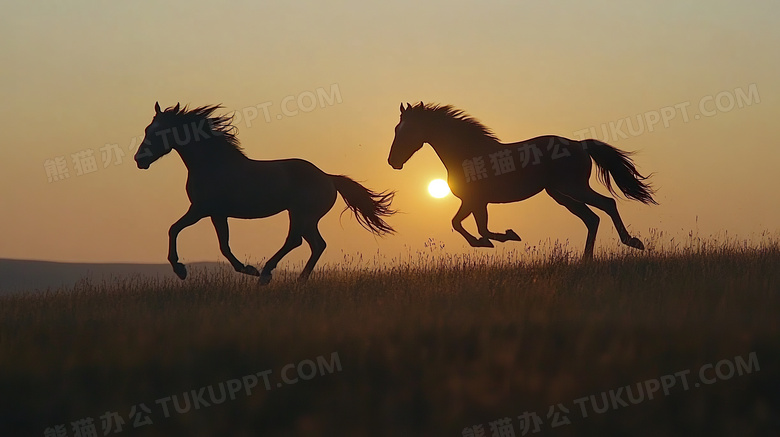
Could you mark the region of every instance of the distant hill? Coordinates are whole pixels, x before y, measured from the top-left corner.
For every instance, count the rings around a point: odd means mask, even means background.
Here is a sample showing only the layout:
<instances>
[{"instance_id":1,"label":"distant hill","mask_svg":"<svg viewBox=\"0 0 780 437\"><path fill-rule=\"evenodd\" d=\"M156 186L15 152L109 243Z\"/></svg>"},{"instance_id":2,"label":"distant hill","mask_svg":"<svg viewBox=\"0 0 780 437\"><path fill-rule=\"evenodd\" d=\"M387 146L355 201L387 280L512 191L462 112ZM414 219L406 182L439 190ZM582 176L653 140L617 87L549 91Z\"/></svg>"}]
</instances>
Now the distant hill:
<instances>
[{"instance_id":1,"label":"distant hill","mask_svg":"<svg viewBox=\"0 0 780 437\"><path fill-rule=\"evenodd\" d=\"M5 259L0 258L0 295L4 295L26 291L41 291L73 286L78 280L87 278L96 281L124 276L132 276L136 275L165 278L164 277L176 278L169 264L99 263L69 263L29 260ZM199 269L231 269L226 263L208 262L188 264L188 268Z\"/></svg>"}]
</instances>

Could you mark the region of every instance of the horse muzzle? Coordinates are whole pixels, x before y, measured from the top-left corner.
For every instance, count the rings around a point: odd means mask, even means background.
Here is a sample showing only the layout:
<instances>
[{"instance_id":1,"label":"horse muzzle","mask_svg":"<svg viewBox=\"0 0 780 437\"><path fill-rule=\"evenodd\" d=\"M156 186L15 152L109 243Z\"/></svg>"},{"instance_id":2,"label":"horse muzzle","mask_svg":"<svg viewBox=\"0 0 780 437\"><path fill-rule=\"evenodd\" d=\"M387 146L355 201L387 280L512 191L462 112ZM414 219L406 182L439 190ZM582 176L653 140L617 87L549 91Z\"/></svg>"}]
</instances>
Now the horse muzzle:
<instances>
[{"instance_id":1,"label":"horse muzzle","mask_svg":"<svg viewBox=\"0 0 780 437\"><path fill-rule=\"evenodd\" d=\"M399 164L395 164L389 159L388 158L388 163L393 169L397 170L401 170L403 167L403 163Z\"/></svg>"}]
</instances>

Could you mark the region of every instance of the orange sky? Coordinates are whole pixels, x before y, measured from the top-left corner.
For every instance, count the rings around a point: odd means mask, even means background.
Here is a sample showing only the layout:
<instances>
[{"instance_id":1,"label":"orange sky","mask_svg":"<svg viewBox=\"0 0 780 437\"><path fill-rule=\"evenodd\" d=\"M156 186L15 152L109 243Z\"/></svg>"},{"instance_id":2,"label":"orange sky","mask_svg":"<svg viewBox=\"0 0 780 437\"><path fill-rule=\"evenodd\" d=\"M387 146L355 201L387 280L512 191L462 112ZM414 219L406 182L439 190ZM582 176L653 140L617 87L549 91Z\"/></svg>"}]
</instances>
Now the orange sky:
<instances>
[{"instance_id":1,"label":"orange sky","mask_svg":"<svg viewBox=\"0 0 780 437\"><path fill-rule=\"evenodd\" d=\"M592 126L597 137L625 150L639 150L635 160L644 173L654 172L660 207L621 201L618 207L631 230L646 236L651 228L684 235L698 225L699 234L777 232L780 219L778 196L778 85L780 34L776 21L780 8L776 1L753 2L749 7L726 1L627 3L621 2L400 2L370 4L347 0L339 2L287 2L262 6L258 2L104 3L77 1L48 4L18 2L5 6L0 22L0 122L4 143L0 150L0 257L93 262L165 262L168 227L186 210L185 167L174 153L142 172L135 167L130 147L153 117L153 105L222 103L228 111L238 111L239 137L249 157L261 159L300 157L311 161L327 172L348 174L373 189L397 189L396 207L405 213L391 219L399 234L376 240L346 215L339 223L341 200L320 226L329 246L323 260L332 263L358 251L371 258L378 251L389 259L405 251L422 249L428 237L445 243L448 252L472 251L448 224L459 203L455 198L433 199L426 192L428 181L446 174L429 146L421 150L399 173L386 164L400 102L440 102L460 107L490 126L503 141L515 141L550 133L574 138ZM512 227L525 241L504 246L520 249L546 238L566 240L582 248L586 231L580 221L543 194L522 203L490 207L491 227L498 231ZM287 216L251 221L231 220L231 244L239 259L257 262L277 251L286 234ZM210 222L206 220L181 234L178 250L183 261L222 260ZM45 163L62 157L70 177L50 182ZM80 176L72 155L92 152L98 168ZM615 236L614 228L604 219L597 249ZM625 118L644 120L646 129L629 134ZM331 98L309 108L309 97L320 92ZM289 259L298 262L308 256L308 249L297 249ZM125 156L105 155L115 143ZM662 117L649 132L646 122Z\"/></svg>"}]
</instances>

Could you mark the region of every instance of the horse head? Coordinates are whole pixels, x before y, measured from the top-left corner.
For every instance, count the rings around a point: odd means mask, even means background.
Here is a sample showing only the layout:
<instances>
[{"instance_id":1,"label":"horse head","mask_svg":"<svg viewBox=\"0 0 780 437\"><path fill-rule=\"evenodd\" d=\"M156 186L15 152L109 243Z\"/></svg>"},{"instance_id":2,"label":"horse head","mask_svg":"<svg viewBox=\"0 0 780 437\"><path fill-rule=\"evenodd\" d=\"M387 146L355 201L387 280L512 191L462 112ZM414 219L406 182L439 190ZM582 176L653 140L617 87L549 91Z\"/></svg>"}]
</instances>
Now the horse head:
<instances>
[{"instance_id":1,"label":"horse head","mask_svg":"<svg viewBox=\"0 0 780 437\"><path fill-rule=\"evenodd\" d=\"M407 103L405 108L402 102L400 106L400 120L398 124L395 128L395 134L388 159L388 163L396 170L402 169L404 164L415 153L422 148L425 142L424 138L425 132L422 125L416 116L418 107L425 107L422 103L414 107Z\"/></svg>"},{"instance_id":2,"label":"horse head","mask_svg":"<svg viewBox=\"0 0 780 437\"><path fill-rule=\"evenodd\" d=\"M152 121L145 129L145 136L143 141L134 157L139 169L147 169L154 162L171 151L174 145L172 140L169 136L176 126L175 116L179 113L180 107L179 103L174 107L162 111L158 102L154 105L155 115Z\"/></svg>"}]
</instances>

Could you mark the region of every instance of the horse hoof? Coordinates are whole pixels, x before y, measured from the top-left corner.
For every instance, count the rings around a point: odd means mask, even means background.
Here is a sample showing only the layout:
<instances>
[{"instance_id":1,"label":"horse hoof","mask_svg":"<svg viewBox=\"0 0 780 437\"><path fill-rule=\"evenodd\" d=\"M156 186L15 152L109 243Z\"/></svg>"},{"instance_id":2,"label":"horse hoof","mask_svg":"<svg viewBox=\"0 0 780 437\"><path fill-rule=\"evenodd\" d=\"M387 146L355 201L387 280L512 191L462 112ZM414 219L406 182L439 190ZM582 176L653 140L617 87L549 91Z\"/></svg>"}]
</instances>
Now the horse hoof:
<instances>
[{"instance_id":1,"label":"horse hoof","mask_svg":"<svg viewBox=\"0 0 780 437\"><path fill-rule=\"evenodd\" d=\"M273 276L269 273L266 274L260 274L259 277L258 283L263 286L269 284Z\"/></svg>"},{"instance_id":2,"label":"horse hoof","mask_svg":"<svg viewBox=\"0 0 780 437\"><path fill-rule=\"evenodd\" d=\"M507 238L507 241L521 241L521 239L512 229L508 229L505 233Z\"/></svg>"},{"instance_id":3,"label":"horse hoof","mask_svg":"<svg viewBox=\"0 0 780 437\"><path fill-rule=\"evenodd\" d=\"M634 237L633 237L628 241L627 245L634 248L641 250L644 250L644 244L638 238Z\"/></svg>"},{"instance_id":4,"label":"horse hoof","mask_svg":"<svg viewBox=\"0 0 780 437\"><path fill-rule=\"evenodd\" d=\"M179 263L174 263L173 266L174 273L181 279L183 280L187 277L187 272L186 268L183 264Z\"/></svg>"},{"instance_id":5,"label":"horse hoof","mask_svg":"<svg viewBox=\"0 0 780 437\"><path fill-rule=\"evenodd\" d=\"M472 243L471 244L472 247L480 247L493 248L494 246L491 241L487 238L483 238L476 240Z\"/></svg>"},{"instance_id":6,"label":"horse hoof","mask_svg":"<svg viewBox=\"0 0 780 437\"><path fill-rule=\"evenodd\" d=\"M250 265L246 265L240 270L240 274L241 273L254 276L260 276L260 272L254 267Z\"/></svg>"}]
</instances>

